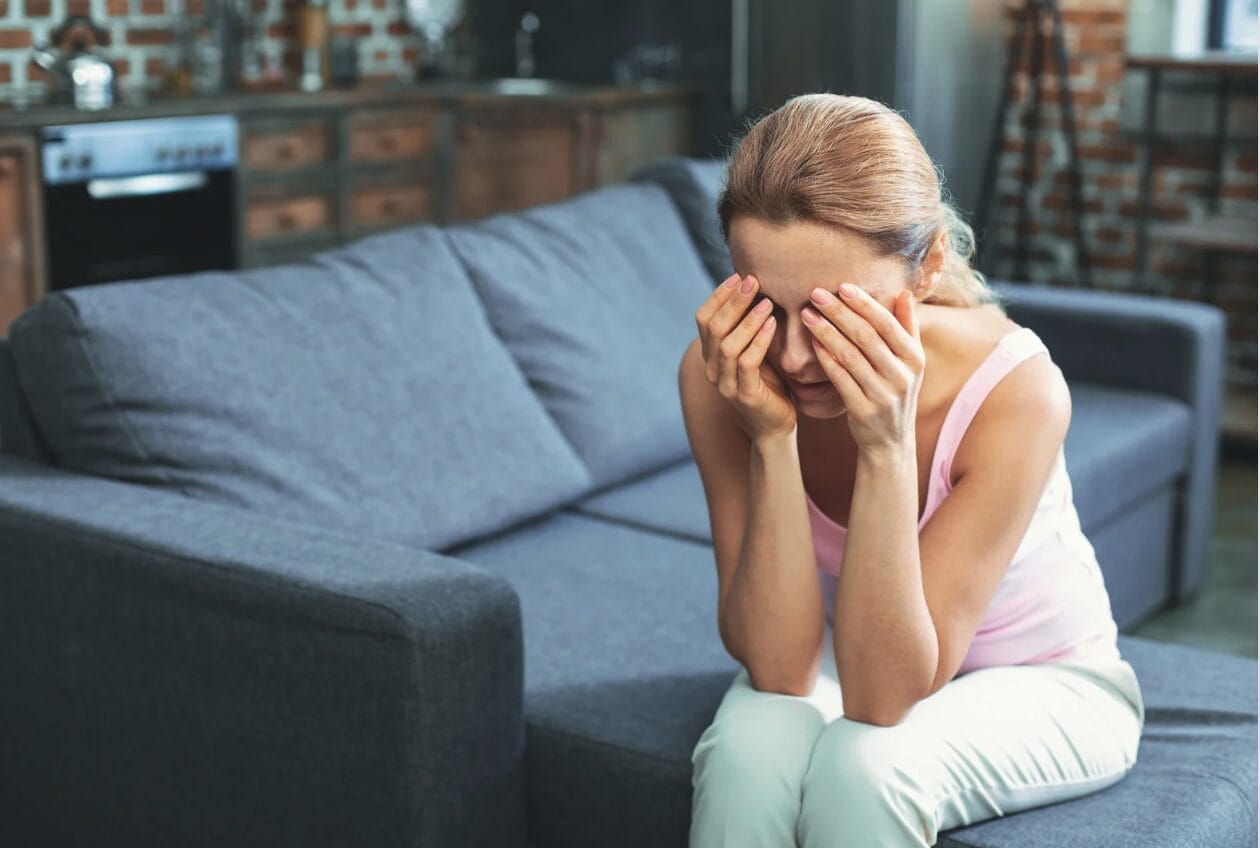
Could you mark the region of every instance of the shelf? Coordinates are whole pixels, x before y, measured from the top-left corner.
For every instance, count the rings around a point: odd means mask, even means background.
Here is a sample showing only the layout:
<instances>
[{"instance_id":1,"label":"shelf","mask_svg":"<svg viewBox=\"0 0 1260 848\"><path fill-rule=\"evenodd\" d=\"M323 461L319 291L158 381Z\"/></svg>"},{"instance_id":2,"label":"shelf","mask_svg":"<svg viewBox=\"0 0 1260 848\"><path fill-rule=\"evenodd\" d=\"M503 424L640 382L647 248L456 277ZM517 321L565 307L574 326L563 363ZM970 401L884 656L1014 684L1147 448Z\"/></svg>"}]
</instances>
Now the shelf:
<instances>
[{"instance_id":1,"label":"shelf","mask_svg":"<svg viewBox=\"0 0 1260 848\"><path fill-rule=\"evenodd\" d=\"M1221 420L1221 436L1226 441L1248 443L1254 447L1257 440L1257 391L1256 386L1227 385L1223 402Z\"/></svg>"},{"instance_id":2,"label":"shelf","mask_svg":"<svg viewBox=\"0 0 1260 848\"><path fill-rule=\"evenodd\" d=\"M1257 251L1257 219L1217 216L1212 216L1201 220L1166 223L1150 224L1149 236L1152 242L1163 241L1218 251L1254 255Z\"/></svg>"},{"instance_id":3,"label":"shelf","mask_svg":"<svg viewBox=\"0 0 1260 848\"><path fill-rule=\"evenodd\" d=\"M1223 50L1188 54L1160 54L1130 55L1126 57L1126 66L1132 69L1177 71L1207 73L1235 77L1257 78L1257 55Z\"/></svg>"}]
</instances>

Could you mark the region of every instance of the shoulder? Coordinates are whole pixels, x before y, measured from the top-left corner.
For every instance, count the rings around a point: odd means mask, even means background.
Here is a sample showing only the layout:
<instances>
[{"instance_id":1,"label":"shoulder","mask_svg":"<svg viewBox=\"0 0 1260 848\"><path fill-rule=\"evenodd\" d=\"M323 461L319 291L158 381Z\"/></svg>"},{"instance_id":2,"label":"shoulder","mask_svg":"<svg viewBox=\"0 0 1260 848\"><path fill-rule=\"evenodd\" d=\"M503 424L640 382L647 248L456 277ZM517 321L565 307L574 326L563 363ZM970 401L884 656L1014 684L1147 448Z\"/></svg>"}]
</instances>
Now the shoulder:
<instances>
[{"instance_id":1,"label":"shoulder","mask_svg":"<svg viewBox=\"0 0 1260 848\"><path fill-rule=\"evenodd\" d=\"M959 480L970 468L1034 460L1053 457L1064 442L1071 418L1071 400L1069 388L1061 371L1045 351L1039 351L1018 363L996 384L982 402L956 451L951 468L952 476Z\"/></svg>"}]
</instances>

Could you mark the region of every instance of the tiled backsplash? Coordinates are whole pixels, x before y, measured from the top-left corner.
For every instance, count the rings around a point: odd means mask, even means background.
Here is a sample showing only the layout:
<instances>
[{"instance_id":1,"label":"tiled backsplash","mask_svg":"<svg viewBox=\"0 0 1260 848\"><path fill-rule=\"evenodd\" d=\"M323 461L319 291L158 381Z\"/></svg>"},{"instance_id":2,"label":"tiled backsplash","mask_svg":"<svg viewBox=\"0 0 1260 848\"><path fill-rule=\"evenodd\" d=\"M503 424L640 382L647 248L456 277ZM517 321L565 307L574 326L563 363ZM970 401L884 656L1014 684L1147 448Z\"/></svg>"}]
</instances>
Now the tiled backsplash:
<instances>
[{"instance_id":1,"label":"tiled backsplash","mask_svg":"<svg viewBox=\"0 0 1260 848\"><path fill-rule=\"evenodd\" d=\"M179 55L177 24L203 14L203 0L0 0L0 100L6 100L23 91L37 98L43 91L48 77L31 59L32 46L47 43L51 34L69 14L88 15L109 34L109 43L101 50L115 65L120 91L157 91ZM403 0L331 0L329 8L330 35L355 37L361 77L369 79L412 79L422 43L402 17ZM252 7L259 23L257 54L262 68L284 69L293 80L300 65L298 39L301 4L292 0L253 0ZM471 13L452 36L463 43Z\"/></svg>"}]
</instances>

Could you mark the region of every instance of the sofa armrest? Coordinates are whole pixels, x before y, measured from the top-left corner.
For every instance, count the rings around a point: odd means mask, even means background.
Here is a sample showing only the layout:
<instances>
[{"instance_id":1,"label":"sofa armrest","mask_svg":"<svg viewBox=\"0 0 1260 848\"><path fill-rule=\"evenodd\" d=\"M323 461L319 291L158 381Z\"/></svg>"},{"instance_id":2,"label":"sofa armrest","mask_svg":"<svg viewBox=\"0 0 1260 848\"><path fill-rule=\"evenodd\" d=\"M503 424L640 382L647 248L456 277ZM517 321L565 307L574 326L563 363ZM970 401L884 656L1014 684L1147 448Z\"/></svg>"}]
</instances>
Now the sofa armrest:
<instances>
[{"instance_id":1,"label":"sofa armrest","mask_svg":"<svg viewBox=\"0 0 1260 848\"><path fill-rule=\"evenodd\" d=\"M0 456L0 612L6 632L0 663L4 694L0 699L0 827L19 830L6 844L255 845L514 846L524 843L523 746L523 650L519 601L509 584L472 564L398 544L360 539L128 483L76 474L10 456Z\"/></svg>"},{"instance_id":2,"label":"sofa armrest","mask_svg":"<svg viewBox=\"0 0 1260 848\"><path fill-rule=\"evenodd\" d=\"M1181 493L1179 523L1174 535L1176 548L1172 590L1174 603L1185 603L1200 587L1207 570L1209 545L1214 517L1222 400L1225 375L1226 314L1215 305L1131 294L993 282L992 287L1001 294L1009 317L1037 332L1068 379L1160 393L1182 400L1191 410L1192 428L1188 471Z\"/></svg>"}]
</instances>

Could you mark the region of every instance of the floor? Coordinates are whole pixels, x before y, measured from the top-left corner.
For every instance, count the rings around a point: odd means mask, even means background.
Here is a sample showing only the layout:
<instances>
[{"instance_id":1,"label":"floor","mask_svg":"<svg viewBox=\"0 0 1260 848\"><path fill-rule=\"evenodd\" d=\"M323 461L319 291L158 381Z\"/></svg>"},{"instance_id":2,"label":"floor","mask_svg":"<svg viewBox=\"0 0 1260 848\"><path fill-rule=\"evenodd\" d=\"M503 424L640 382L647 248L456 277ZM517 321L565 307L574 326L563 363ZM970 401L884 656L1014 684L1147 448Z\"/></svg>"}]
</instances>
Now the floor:
<instances>
[{"instance_id":1,"label":"floor","mask_svg":"<svg viewBox=\"0 0 1260 848\"><path fill-rule=\"evenodd\" d=\"M1254 442L1249 449L1225 446L1218 472L1217 507L1214 532L1211 544L1209 570L1201 590L1184 606L1157 612L1126 632L1152 639L1209 648L1251 658L1257 658L1257 460Z\"/></svg>"}]
</instances>

